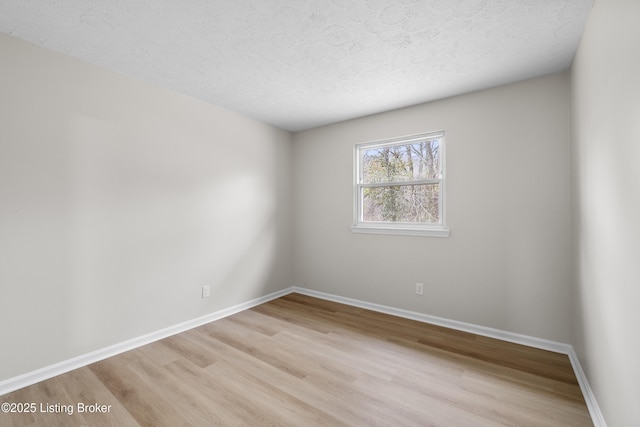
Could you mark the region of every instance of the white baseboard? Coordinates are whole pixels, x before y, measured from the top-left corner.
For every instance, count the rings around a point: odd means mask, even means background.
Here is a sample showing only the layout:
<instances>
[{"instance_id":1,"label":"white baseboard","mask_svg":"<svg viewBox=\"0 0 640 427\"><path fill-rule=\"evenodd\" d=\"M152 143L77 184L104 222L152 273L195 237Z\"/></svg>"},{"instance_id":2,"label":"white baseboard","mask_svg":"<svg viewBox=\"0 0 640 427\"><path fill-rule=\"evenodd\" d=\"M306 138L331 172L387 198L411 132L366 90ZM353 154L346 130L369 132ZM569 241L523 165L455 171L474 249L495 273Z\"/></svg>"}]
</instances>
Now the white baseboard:
<instances>
[{"instance_id":1,"label":"white baseboard","mask_svg":"<svg viewBox=\"0 0 640 427\"><path fill-rule=\"evenodd\" d=\"M432 324L479 335L551 351L559 353L568 354L570 346L566 344L515 333L458 321L406 310L339 296L293 286L292 291L302 294L366 309L426 323Z\"/></svg>"},{"instance_id":2,"label":"white baseboard","mask_svg":"<svg viewBox=\"0 0 640 427\"><path fill-rule=\"evenodd\" d=\"M587 405L595 427L606 427L605 421L574 350L571 345L501 330L443 318L335 295L294 286L188 321L83 355L12 378L0 382L0 396L22 388L136 348L234 314L291 293L297 293L396 316L498 339L505 341L529 346L568 355Z\"/></svg>"},{"instance_id":3,"label":"white baseboard","mask_svg":"<svg viewBox=\"0 0 640 427\"><path fill-rule=\"evenodd\" d=\"M579 359L572 346L568 354L570 360L575 374L581 389L584 398L588 408L595 427L607 427L604 417L598 405L594 394L588 382L585 374L580 364Z\"/></svg>"},{"instance_id":4,"label":"white baseboard","mask_svg":"<svg viewBox=\"0 0 640 427\"><path fill-rule=\"evenodd\" d=\"M160 330L107 347L102 349L79 356L12 378L0 382L0 396L68 372L133 349L194 328L231 315L288 294L293 291L289 288L224 309Z\"/></svg>"},{"instance_id":5,"label":"white baseboard","mask_svg":"<svg viewBox=\"0 0 640 427\"><path fill-rule=\"evenodd\" d=\"M368 302L312 290L300 287L292 287L290 291L298 293L361 308L409 319L471 333L483 336L563 354L568 356L577 379L595 427L607 427L604 419L576 354L572 346L567 344L538 338L506 331L458 321Z\"/></svg>"}]
</instances>

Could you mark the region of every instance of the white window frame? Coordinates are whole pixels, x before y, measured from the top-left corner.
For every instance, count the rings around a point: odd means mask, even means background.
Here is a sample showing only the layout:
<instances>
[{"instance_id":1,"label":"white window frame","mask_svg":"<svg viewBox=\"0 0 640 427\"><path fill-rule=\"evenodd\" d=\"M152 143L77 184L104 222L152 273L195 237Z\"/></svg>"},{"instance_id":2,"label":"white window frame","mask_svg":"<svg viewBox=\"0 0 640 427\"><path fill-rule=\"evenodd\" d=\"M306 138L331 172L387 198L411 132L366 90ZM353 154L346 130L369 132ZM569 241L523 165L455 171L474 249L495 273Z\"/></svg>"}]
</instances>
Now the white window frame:
<instances>
[{"instance_id":1,"label":"white window frame","mask_svg":"<svg viewBox=\"0 0 640 427\"><path fill-rule=\"evenodd\" d=\"M439 237L449 237L450 231L446 226L445 186L446 158L445 131L436 131L363 143L355 145L354 150L353 210L354 216L351 231L355 233L380 234L409 235ZM387 146L402 145L418 141L432 140L440 139L440 173L438 179L425 179L408 181L367 184L363 183L363 173L362 169L363 153L368 149ZM439 184L439 223L412 223L390 222L372 222L363 220L363 200L364 188L394 185L414 185L417 184Z\"/></svg>"}]
</instances>

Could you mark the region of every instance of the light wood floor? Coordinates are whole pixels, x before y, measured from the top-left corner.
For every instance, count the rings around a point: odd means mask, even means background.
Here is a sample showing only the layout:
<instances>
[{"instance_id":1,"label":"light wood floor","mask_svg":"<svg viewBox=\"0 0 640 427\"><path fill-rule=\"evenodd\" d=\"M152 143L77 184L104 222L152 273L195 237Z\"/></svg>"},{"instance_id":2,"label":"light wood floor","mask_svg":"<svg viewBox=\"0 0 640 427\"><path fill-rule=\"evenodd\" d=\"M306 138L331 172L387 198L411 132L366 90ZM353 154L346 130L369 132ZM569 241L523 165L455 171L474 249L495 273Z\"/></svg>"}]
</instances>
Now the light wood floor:
<instances>
[{"instance_id":1,"label":"light wood floor","mask_svg":"<svg viewBox=\"0 0 640 427\"><path fill-rule=\"evenodd\" d=\"M399 318L296 294L291 294L257 307L88 366L0 397L0 403L37 403L36 414L0 414L0 426L64 426L87 425L142 426L210 426L214 425L247 426L342 426L593 426L567 356ZM77 402L111 405L109 413L77 413ZM41 413L39 405L71 405L73 412Z\"/></svg>"}]
</instances>

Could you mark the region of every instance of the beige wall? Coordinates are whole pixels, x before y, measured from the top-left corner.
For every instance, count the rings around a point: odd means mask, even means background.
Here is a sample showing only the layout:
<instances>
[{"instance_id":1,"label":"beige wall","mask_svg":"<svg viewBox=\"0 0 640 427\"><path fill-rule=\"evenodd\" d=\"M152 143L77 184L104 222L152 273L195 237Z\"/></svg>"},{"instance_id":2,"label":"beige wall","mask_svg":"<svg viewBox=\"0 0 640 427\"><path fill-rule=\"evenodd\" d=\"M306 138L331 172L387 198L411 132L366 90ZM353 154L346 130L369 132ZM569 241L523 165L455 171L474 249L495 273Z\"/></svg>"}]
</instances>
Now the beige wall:
<instances>
[{"instance_id":1,"label":"beige wall","mask_svg":"<svg viewBox=\"0 0 640 427\"><path fill-rule=\"evenodd\" d=\"M636 0L608 0L596 2L589 19L572 70L574 212L575 294L574 335L572 340L609 427L640 425L640 336L638 329L640 322L640 167L640 29L640 3Z\"/></svg>"},{"instance_id":2,"label":"beige wall","mask_svg":"<svg viewBox=\"0 0 640 427\"><path fill-rule=\"evenodd\" d=\"M166 90L162 90L0 34L0 290L0 381L8 378L194 318L290 286L289 189L291 134L267 125ZM212 297L201 300L201 285L211 284Z\"/></svg>"},{"instance_id":3,"label":"beige wall","mask_svg":"<svg viewBox=\"0 0 640 427\"><path fill-rule=\"evenodd\" d=\"M562 342L569 342L570 229L569 224L569 81L566 73L541 78L302 132L294 134L294 216L296 220L294 244L294 278L296 284L320 291ZM435 238L352 234L349 229L352 218L353 148L355 143L442 129L446 131L447 155L447 221L451 231L450 238ZM415 282L425 283L424 297L415 295Z\"/></svg>"}]
</instances>

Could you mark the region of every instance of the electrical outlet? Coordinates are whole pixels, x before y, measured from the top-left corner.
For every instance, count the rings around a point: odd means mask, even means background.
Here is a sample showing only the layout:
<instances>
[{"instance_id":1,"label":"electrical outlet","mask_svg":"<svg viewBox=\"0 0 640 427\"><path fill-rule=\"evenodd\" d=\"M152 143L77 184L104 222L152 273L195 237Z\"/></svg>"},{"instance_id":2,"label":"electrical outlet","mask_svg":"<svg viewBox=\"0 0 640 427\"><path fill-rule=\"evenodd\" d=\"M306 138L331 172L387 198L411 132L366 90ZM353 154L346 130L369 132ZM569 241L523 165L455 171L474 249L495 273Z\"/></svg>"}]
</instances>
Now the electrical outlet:
<instances>
[{"instance_id":1,"label":"electrical outlet","mask_svg":"<svg viewBox=\"0 0 640 427\"><path fill-rule=\"evenodd\" d=\"M210 285L203 285L202 288L202 298L205 298L210 297Z\"/></svg>"},{"instance_id":2,"label":"electrical outlet","mask_svg":"<svg viewBox=\"0 0 640 427\"><path fill-rule=\"evenodd\" d=\"M416 294L421 295L423 295L424 287L425 286L421 283L416 283Z\"/></svg>"}]
</instances>

